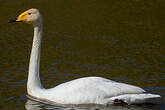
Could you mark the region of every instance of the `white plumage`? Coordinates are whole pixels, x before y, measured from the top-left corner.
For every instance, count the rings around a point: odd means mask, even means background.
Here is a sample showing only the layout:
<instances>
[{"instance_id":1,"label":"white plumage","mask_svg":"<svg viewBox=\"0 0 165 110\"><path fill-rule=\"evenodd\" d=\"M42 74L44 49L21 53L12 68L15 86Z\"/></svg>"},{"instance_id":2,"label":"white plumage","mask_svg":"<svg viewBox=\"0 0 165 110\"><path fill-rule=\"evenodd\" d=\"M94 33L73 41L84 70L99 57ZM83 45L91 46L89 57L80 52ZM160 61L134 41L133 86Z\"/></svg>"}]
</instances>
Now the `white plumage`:
<instances>
[{"instance_id":1,"label":"white plumage","mask_svg":"<svg viewBox=\"0 0 165 110\"><path fill-rule=\"evenodd\" d=\"M122 83L120 83L103 78L99 77L84 77L86 78L82 78L70 81L59 85L53 88L49 89L39 89L31 95L39 98L44 99L55 102L61 104L101 104L105 105L108 104L114 104L116 99L120 100L128 104L133 104L142 103L151 98L157 98L161 96L157 95L144 93L146 91L141 88L134 86Z\"/></svg>"},{"instance_id":2,"label":"white plumage","mask_svg":"<svg viewBox=\"0 0 165 110\"><path fill-rule=\"evenodd\" d=\"M38 99L45 100L61 104L103 104L103 105L116 103L123 102L130 104L142 103L149 99L154 98L159 98L160 96L161 95L149 94L144 92L146 91L141 88L134 86L122 83L120 83L103 78L99 77L87 77L74 80L61 84L53 88L49 89L47 89L43 88L40 82L39 72L40 58L40 52L42 33L42 20L41 15L37 9L30 9L20 14L16 20L11 20L11 22L18 21L23 21L33 25L34 29L34 35L32 49L30 60L29 69L27 88L27 91L29 95L34 97Z\"/></svg>"}]
</instances>

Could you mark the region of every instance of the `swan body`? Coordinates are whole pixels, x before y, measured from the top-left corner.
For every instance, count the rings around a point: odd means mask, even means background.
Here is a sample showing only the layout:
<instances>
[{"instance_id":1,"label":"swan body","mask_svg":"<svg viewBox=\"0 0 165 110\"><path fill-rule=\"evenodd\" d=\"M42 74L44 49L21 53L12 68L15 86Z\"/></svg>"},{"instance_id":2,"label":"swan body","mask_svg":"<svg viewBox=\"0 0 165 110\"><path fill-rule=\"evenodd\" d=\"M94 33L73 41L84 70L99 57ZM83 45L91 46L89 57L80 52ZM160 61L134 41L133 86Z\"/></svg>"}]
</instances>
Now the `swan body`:
<instances>
[{"instance_id":1,"label":"swan body","mask_svg":"<svg viewBox=\"0 0 165 110\"><path fill-rule=\"evenodd\" d=\"M26 11L20 14L17 19L11 20L8 22L18 22L23 21L29 24L32 24L34 28L34 33L32 49L30 58L29 69L27 85L27 89L28 95L29 95L38 99L41 99L61 104L101 104L105 105L110 104L121 102L121 101L125 103L130 104L142 103L149 99L162 97L159 95L146 93L146 91L141 88L134 86L122 83L117 82L107 79L99 77L86 77L78 79L73 80L59 85L53 88L47 89L43 88L40 81L39 71L40 59L40 53L42 34L42 18L40 13L39 10L33 8Z\"/></svg>"},{"instance_id":2,"label":"swan body","mask_svg":"<svg viewBox=\"0 0 165 110\"><path fill-rule=\"evenodd\" d=\"M143 94L145 91L142 89L138 87L129 85L128 84L120 83L103 78L99 77L83 77L85 78L76 79L59 85L54 88L48 89L38 90L38 92L35 91L33 95L33 93L30 95L38 97L42 99L46 99L57 103L64 104L88 104L86 103L95 104L102 104L104 105L109 104L113 104L115 99L121 100L126 103L131 104L138 102L140 99L140 102L139 103L144 101L145 98L148 98L149 94ZM152 97L159 97L159 95L149 95ZM136 101L136 96L139 99L137 100Z\"/></svg>"}]
</instances>

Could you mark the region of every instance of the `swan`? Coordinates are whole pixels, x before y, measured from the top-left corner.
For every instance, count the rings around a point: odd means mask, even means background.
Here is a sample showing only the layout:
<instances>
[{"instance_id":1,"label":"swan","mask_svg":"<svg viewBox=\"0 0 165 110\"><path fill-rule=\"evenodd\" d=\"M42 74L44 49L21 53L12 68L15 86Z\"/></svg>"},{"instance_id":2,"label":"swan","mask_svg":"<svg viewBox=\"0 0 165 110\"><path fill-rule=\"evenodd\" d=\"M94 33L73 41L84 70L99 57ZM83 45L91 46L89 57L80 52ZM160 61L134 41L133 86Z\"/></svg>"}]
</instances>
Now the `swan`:
<instances>
[{"instance_id":1,"label":"swan","mask_svg":"<svg viewBox=\"0 0 165 110\"><path fill-rule=\"evenodd\" d=\"M155 94L146 93L146 91L139 87L134 86L123 83L116 82L105 78L99 77L86 77L73 80L59 85L53 88L47 89L43 88L40 81L40 74L39 70L40 62L40 53L42 34L42 17L38 9L32 8L28 10L22 13L15 19L12 19L8 21L11 22L25 22L29 24L32 24L34 28L34 34L32 48L30 58L30 59L27 84L27 93L28 95L40 100L50 101L55 103L64 104L100 104L104 105L118 103L123 102L128 104L132 104L143 103L147 100L149 99L158 98L162 96Z\"/></svg>"}]
</instances>

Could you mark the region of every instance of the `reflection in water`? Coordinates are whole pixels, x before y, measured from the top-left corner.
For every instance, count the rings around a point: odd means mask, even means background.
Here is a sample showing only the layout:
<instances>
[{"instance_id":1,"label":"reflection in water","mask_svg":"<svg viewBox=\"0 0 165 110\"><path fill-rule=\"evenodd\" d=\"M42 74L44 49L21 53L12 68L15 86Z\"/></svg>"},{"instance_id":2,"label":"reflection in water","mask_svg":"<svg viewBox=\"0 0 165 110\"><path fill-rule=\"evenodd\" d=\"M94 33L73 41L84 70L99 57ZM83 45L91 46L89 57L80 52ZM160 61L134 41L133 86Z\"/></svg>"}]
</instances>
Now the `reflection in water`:
<instances>
[{"instance_id":1,"label":"reflection in water","mask_svg":"<svg viewBox=\"0 0 165 110\"><path fill-rule=\"evenodd\" d=\"M72 106L74 105L67 106L61 105L63 106L59 105L51 105L39 102L29 99L27 99L27 101L25 105L26 110L42 110L42 109L46 110L44 109L49 110L151 110L149 109L151 108L147 107L132 105L128 106L114 105L105 106L97 105L88 105ZM153 106L152 104L150 107Z\"/></svg>"}]
</instances>

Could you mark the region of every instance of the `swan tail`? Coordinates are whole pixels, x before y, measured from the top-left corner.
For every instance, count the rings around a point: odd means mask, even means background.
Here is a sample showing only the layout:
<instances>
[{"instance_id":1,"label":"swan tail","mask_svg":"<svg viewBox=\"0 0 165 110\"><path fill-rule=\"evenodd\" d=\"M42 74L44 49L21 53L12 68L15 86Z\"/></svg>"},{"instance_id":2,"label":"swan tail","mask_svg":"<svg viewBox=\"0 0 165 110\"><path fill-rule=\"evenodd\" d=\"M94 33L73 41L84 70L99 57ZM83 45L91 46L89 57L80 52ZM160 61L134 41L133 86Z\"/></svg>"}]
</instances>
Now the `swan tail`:
<instances>
[{"instance_id":1,"label":"swan tail","mask_svg":"<svg viewBox=\"0 0 165 110\"><path fill-rule=\"evenodd\" d=\"M113 102L114 104L117 103L125 103L129 105L132 104L139 104L144 103L151 99L159 98L162 96L155 94L144 93L142 94L128 94L117 96L110 98L110 102Z\"/></svg>"}]
</instances>

